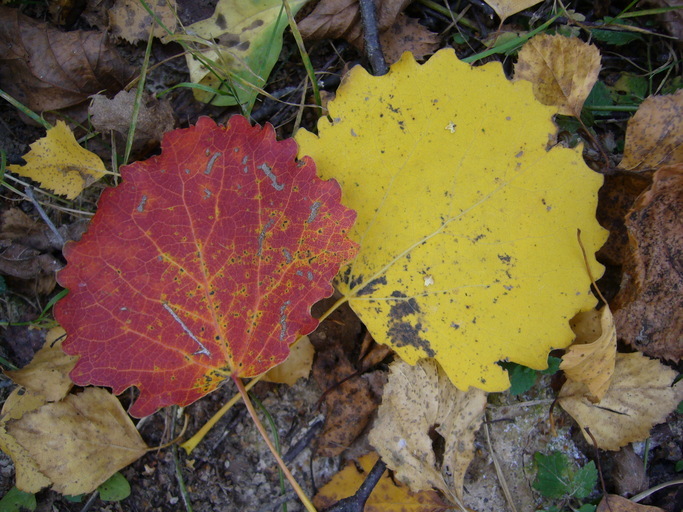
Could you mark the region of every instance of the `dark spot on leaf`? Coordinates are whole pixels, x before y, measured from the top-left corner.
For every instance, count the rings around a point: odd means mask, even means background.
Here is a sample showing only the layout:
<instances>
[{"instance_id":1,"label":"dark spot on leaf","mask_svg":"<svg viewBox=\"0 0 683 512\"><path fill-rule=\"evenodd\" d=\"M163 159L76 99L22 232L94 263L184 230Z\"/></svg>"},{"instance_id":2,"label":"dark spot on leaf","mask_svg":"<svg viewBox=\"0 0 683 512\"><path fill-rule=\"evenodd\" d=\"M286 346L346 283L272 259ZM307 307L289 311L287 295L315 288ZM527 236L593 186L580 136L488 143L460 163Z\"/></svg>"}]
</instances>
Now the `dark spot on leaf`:
<instances>
[{"instance_id":1,"label":"dark spot on leaf","mask_svg":"<svg viewBox=\"0 0 683 512\"><path fill-rule=\"evenodd\" d=\"M227 26L226 20L224 16L222 14L218 14L215 21L216 24L220 29L225 30Z\"/></svg>"},{"instance_id":2,"label":"dark spot on leaf","mask_svg":"<svg viewBox=\"0 0 683 512\"><path fill-rule=\"evenodd\" d=\"M389 328L388 333L391 338L394 345L398 347L412 346L422 350L428 357L433 357L437 354L431 349L430 342L418 336L422 333L422 324L418 323L414 326L407 322L402 322L392 321L391 327Z\"/></svg>"},{"instance_id":3,"label":"dark spot on leaf","mask_svg":"<svg viewBox=\"0 0 683 512\"><path fill-rule=\"evenodd\" d=\"M417 314L421 312L418 304L414 297L409 299L396 301L391 307L389 313L390 318L398 320L402 319L406 316L413 314ZM391 295L392 297L401 298L407 298L406 295L399 291L394 291Z\"/></svg>"},{"instance_id":4,"label":"dark spot on leaf","mask_svg":"<svg viewBox=\"0 0 683 512\"><path fill-rule=\"evenodd\" d=\"M377 287L380 285L387 285L386 275L381 277L373 280L356 293L357 296L367 295L372 293L376 291Z\"/></svg>"}]
</instances>

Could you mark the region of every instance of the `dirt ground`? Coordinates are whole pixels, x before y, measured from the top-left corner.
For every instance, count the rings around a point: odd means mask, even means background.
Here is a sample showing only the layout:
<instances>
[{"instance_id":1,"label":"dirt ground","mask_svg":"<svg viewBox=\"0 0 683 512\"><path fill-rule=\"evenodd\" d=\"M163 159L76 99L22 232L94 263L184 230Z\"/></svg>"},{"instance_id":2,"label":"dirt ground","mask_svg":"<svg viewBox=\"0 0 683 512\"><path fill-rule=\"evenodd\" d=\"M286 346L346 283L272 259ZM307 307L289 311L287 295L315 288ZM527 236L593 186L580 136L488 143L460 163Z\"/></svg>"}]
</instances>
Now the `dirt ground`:
<instances>
[{"instance_id":1,"label":"dirt ground","mask_svg":"<svg viewBox=\"0 0 683 512\"><path fill-rule=\"evenodd\" d=\"M476 435L476 455L465 480L464 504L479 512L509 511L493 460L498 461L520 512L543 509L549 503L530 487L534 477L533 454L538 451L561 450L579 465L598 460L606 489L611 492L647 489L676 478L675 463L683 459L683 415L673 414L668 421L654 428L650 441L633 445L633 452L640 458L647 452L649 461L645 484L629 485L627 476L638 473L630 453L598 452L587 444L570 416L551 404L561 383L557 377L543 376L529 392L514 397L507 393L491 394L485 426ZM131 484L131 496L121 502L105 503L98 499L70 502L57 493L46 489L37 495L38 511L187 511L175 471L182 472L192 509L198 512L260 511L304 510L287 484L281 487L277 466L242 404L238 404L220 421L191 455L177 449L177 464L171 447L151 451L121 472ZM253 392L274 420L286 462L310 497L349 461L371 450L367 437L368 427L342 454L329 458L318 454L318 439L330 407L318 404L330 387L322 379L312 376L291 387L259 382ZM348 310L323 322L311 337L314 347L336 346L352 368L378 404L391 355L387 355L370 368L363 368L359 356L366 333L359 320ZM186 438L203 425L236 391L231 382L183 410L165 409L142 421L139 430L148 446L162 446L181 430L186 415L188 419ZM14 324L33 321L59 289L37 294L37 279L22 280L7 278L7 290L0 292L0 319ZM365 58L347 42L326 40L307 44L315 71L325 71L324 90L333 93L343 73L356 63L367 65ZM6 152L9 163L17 163L31 143L44 135L44 129L35 126L4 101L0 103L0 148ZM282 54L266 89L279 98L298 104L305 75L293 38L287 31ZM0 356L18 367L25 366L43 343L45 331L38 326L12 326L0 328ZM194 100L189 89L178 89L169 95L179 127L194 123L200 115L207 115L224 123L237 109L209 107ZM267 99L257 103L252 117L259 123L272 122L281 138L291 136L298 108ZM152 94L188 79L183 58L176 58L152 69L147 88ZM673 512L683 511L683 485L658 491L642 502ZM418 3L407 10L435 32L446 31L450 21ZM18 207L35 219L39 217L31 204L4 188L0 194L0 209ZM0 452L0 497L14 485L14 469L10 458ZM600 128L602 134L623 141L626 115L617 114ZM120 41L116 44L131 66L140 66L145 44L133 45ZM215 2L198 2L191 8L181 2L188 11L180 13L188 23L211 13ZM180 52L178 45L153 44L152 62L160 62ZM620 280L620 268L610 268L601 283L607 294L615 292ZM481 25L495 31L493 16L478 2L471 3ZM58 211L50 212L57 227L80 220ZM13 386L11 379L0 377L0 391L4 400ZM150 157L158 148L143 148L132 160ZM93 210L99 188L80 205ZM604 77L615 71L607 51ZM44 9L31 7L24 10L34 16L46 16ZM307 111L301 125L312 129L314 119ZM578 2L576 10L584 13L593 8L586 2ZM122 394L123 405L130 404L133 390ZM653 54L664 51L662 43L654 41ZM619 48L638 63L644 55L629 55L626 47ZM329 360L316 362L319 372ZM54 259L64 262L58 251L53 251ZM442 36L442 46L448 46L449 37ZM555 432L550 427L549 415L553 415ZM88 28L83 20L73 27ZM602 494L599 485L592 497Z\"/></svg>"}]
</instances>

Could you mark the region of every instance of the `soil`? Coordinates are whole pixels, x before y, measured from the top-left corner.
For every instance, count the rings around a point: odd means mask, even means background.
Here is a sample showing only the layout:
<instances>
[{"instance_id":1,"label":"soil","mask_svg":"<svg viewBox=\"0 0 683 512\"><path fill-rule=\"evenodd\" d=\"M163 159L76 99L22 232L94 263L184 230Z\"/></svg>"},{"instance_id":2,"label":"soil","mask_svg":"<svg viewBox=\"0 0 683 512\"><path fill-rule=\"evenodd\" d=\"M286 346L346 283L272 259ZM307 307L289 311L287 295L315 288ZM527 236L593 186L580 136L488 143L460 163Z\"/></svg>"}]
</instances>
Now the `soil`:
<instances>
[{"instance_id":1,"label":"soil","mask_svg":"<svg viewBox=\"0 0 683 512\"><path fill-rule=\"evenodd\" d=\"M277 466L242 404L238 404L225 415L191 454L167 447L151 451L121 472L131 485L131 496L120 502L103 503L95 494L73 502L49 489L37 494L38 511L182 511L191 509L198 512L249 511L304 510L288 484L281 485ZM466 476L464 498L466 506L479 512L510 510L493 463L496 458L520 512L545 508L549 503L530 486L534 477L533 454L538 451L561 450L579 465L597 460L608 492L623 491L620 457L611 452L598 452L586 443L573 420L552 403L558 388L557 377L543 376L529 392L519 396L503 393L490 395L486 425L476 435L476 456ZM348 462L371 450L366 438L369 425L342 454L327 458L318 454L318 441L328 409L318 404L329 389L310 376L291 387L259 382L252 392L272 418L287 465L310 497ZM37 279L22 280L6 277L6 290L0 293L0 318L13 324L0 330L0 356L19 368L27 364L44 342L44 323L21 325L35 320L59 288L41 294ZM269 98L258 102L252 116L258 123L271 122L281 138L292 136L306 74L293 38L287 30L282 54L266 88L280 102ZM139 431L149 446L164 446L180 431L187 417L186 438L195 432L237 392L230 381L212 394L184 409L165 409L139 422ZM366 333L353 313L346 311L343 318L327 319L312 336L314 343L338 345L356 370L361 370L355 379L367 379L372 396L380 397L382 382L391 354L368 369L362 367L359 356ZM674 413L666 422L654 428L649 443L636 443L632 450L641 460L648 453L647 488L676 478L675 463L682 459L683 415ZM314 69L325 74L323 89L332 95L345 71L357 63L368 66L362 54L345 42L325 40L307 43ZM32 142L45 134L5 102L0 102L0 146L10 163L19 163ZM179 126L187 126L204 114L224 123L237 109L206 106L194 100L189 90L180 88L168 94ZM188 80L184 58L174 58L154 68L148 78L148 92L154 93ZM451 40L450 20L416 2L407 11L435 32L442 32L443 47ZM660 490L642 502L673 512L683 510L683 486ZM215 2L181 2L181 17L186 24L212 13ZM497 25L491 10L482 2L473 2L470 14L483 32L494 32ZM40 219L31 204L5 187L0 195L0 210L18 207L35 219ZM618 114L597 128L602 139L623 140L626 117ZM14 485L14 469L10 458L0 452L0 497ZM139 68L145 49L144 43L133 45L117 40L116 45L132 66ZM178 45L153 43L152 63L161 62L182 51ZM653 38L650 43L653 56L672 50L680 58L680 47L673 48L665 39ZM607 49L602 79L628 65L625 60L614 60ZM606 290L618 288L620 267L612 265L603 283ZM80 220L56 210L49 212L57 227ZM315 119L312 112L305 110L300 125L313 130ZM642 51L632 55L625 46L616 49L637 64L643 61ZM0 391L4 400L14 385L8 378L1 377ZM38 7L24 7L25 13L47 20L50 16ZM144 147L132 159L143 159L158 151L157 147ZM176 472L182 473L190 503L184 502ZM93 212L98 190L80 204ZM577 12L591 12L594 4L578 2ZM70 28L90 28L85 21L78 19ZM135 391L122 394L123 405L129 404ZM619 12L621 2L612 2L611 11ZM647 27L665 33L666 26ZM505 59L505 69L510 70L511 59ZM458 47L458 55L466 53L465 47ZM591 497L598 498L602 493L597 489ZM58 250L53 256L64 263ZM608 1L595 3L606 8Z\"/></svg>"}]
</instances>

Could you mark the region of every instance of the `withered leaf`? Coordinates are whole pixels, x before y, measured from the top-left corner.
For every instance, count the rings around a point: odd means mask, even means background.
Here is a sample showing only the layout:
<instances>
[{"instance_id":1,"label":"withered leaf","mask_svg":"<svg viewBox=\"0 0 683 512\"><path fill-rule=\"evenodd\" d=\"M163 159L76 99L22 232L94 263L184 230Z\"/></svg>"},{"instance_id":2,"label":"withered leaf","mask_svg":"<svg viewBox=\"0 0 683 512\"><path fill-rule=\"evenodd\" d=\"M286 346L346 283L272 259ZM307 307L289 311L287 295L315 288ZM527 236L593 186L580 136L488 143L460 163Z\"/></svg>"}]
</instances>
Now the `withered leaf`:
<instances>
[{"instance_id":1,"label":"withered leaf","mask_svg":"<svg viewBox=\"0 0 683 512\"><path fill-rule=\"evenodd\" d=\"M652 187L639 196L633 209L625 219L631 243L631 257L626 263L620 292L612 303L617 333L623 340L652 357L661 357L674 361L680 360L683 356L683 274L680 269L683 258L683 226L680 215L683 205L683 164L661 168L654 174Z\"/></svg>"},{"instance_id":2,"label":"withered leaf","mask_svg":"<svg viewBox=\"0 0 683 512\"><path fill-rule=\"evenodd\" d=\"M108 43L106 32L86 31L80 30L64 32L47 23L38 21L21 14L18 9L0 6L0 87L16 99L35 111L55 110L65 108L83 102L92 94L103 91L114 93L121 89L134 75L134 70L122 59L113 46Z\"/></svg>"}]
</instances>

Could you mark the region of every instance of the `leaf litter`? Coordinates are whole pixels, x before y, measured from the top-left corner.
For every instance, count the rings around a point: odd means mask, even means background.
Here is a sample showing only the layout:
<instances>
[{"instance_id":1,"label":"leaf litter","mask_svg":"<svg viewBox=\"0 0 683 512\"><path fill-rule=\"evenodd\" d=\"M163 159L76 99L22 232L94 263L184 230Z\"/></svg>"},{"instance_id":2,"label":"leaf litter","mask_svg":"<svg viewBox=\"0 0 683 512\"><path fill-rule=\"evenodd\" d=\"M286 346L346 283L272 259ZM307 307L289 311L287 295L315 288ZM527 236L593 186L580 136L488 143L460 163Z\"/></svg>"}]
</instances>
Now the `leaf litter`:
<instances>
[{"instance_id":1,"label":"leaf litter","mask_svg":"<svg viewBox=\"0 0 683 512\"><path fill-rule=\"evenodd\" d=\"M492 429L493 439L494 444L500 448L502 447L497 443L496 436L501 434L501 431L497 429L495 425L492 425ZM430 283L428 286L433 286L434 275L426 275L424 281ZM154 466L145 468L145 473L150 475L154 473ZM518 492L522 489L517 487L517 490L512 492L516 496L521 496L524 492ZM508 473L511 474L514 472L514 468L508 466L507 469ZM477 472L480 467L475 464L472 469L472 471ZM473 489L474 487L473 483L469 481L468 489ZM524 431L524 435L526 435L533 431L530 428L528 431ZM192 408L196 411L202 410L202 407L196 407ZM505 460L500 460L501 464L505 467L506 461ZM566 450L570 450L566 446L561 449ZM216 475L219 480L223 477L219 475ZM545 378L541 381L547 383L547 379ZM167 484L161 484L162 487L167 487ZM160 471L156 471L156 475L160 475ZM192 463L192 460L188 460L188 464ZM186 475L190 474L186 470ZM188 465L188 469L192 467ZM205 470L202 474L206 474ZM133 473L129 472L129 476ZM455 126L451 127L455 129ZM137 467L141 467L139 464ZM271 403L271 408L273 405ZM542 435L538 437L543 437ZM508 460L513 460L512 458ZM478 440L481 442L481 439ZM211 398L208 399L211 400ZM519 418L519 416L516 417ZM530 457L530 455L527 456Z\"/></svg>"}]
</instances>

